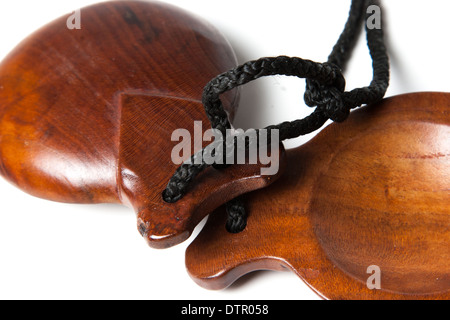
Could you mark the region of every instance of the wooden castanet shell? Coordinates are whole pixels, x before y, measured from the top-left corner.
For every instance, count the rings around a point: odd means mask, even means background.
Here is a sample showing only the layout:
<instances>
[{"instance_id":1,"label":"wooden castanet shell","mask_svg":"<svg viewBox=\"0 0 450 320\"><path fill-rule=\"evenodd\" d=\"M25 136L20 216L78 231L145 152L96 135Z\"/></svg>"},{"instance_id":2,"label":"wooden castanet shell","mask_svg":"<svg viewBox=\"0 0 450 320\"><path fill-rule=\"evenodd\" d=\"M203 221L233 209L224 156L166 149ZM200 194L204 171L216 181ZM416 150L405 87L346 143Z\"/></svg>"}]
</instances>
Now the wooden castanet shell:
<instances>
[{"instance_id":1,"label":"wooden castanet shell","mask_svg":"<svg viewBox=\"0 0 450 320\"><path fill-rule=\"evenodd\" d=\"M260 176L258 164L242 168L236 167L221 171L208 169L199 176L197 182L187 196L174 204L165 203L160 195L178 166L171 161L171 150L178 142L171 142L172 131L183 128L194 134L194 121L201 121L203 128L196 128L203 133L210 126L201 102L202 90L209 80L236 65L235 55L225 38L211 25L180 9L160 2L134 1L111 1L80 9L81 29L67 29L67 16L54 21L30 36L0 63L0 173L13 184L32 195L56 201L76 203L122 203L135 209L138 215L138 229L154 247L168 247L186 239L197 223L212 210L237 195L266 185L274 180ZM238 95L236 91L222 97L231 119L234 115Z\"/></svg>"},{"instance_id":2,"label":"wooden castanet shell","mask_svg":"<svg viewBox=\"0 0 450 320\"><path fill-rule=\"evenodd\" d=\"M331 124L305 145L287 151L287 167L282 177L268 188L253 192L246 196L249 215L247 228L239 234L230 234L225 230L223 208L211 215L203 230L187 249L186 262L188 272L197 283L212 290L224 288L246 273L259 269L292 270L323 298L332 299L450 299L450 93L416 93L389 98L378 104L362 108L352 113L346 122L339 124ZM368 289L367 282L375 285L372 266L380 267L380 289Z\"/></svg>"}]
</instances>

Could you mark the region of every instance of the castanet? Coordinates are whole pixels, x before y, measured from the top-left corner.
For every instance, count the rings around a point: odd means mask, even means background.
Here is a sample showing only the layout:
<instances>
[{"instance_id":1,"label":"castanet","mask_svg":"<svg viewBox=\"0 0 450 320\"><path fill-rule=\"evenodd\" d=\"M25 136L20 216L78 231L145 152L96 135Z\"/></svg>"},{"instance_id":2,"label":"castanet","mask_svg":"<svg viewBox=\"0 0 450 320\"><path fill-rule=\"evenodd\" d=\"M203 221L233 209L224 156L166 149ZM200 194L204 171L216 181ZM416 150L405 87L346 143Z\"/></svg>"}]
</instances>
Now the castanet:
<instances>
[{"instance_id":1,"label":"castanet","mask_svg":"<svg viewBox=\"0 0 450 320\"><path fill-rule=\"evenodd\" d=\"M261 177L259 165L233 167L220 171L211 168L202 173L188 195L173 205L163 201L161 194L178 165L171 161L171 151L175 144L170 138L174 130L182 128L194 133L194 121L201 121L204 132L209 123L201 102L203 87L216 75L236 66L236 58L227 40L211 25L193 15L173 6L159 2L139 1L110 1L80 9L80 29L68 28L68 15L43 27L22 42L0 63L0 174L21 189L35 196L51 200L72 203L121 203L135 209L138 219L138 229L153 247L162 248L176 244L186 239L201 219L223 203L242 193L262 187L272 182L276 177ZM224 97L224 106L230 117L235 115L239 93L234 90ZM192 154L200 148L193 146Z\"/></svg>"},{"instance_id":2,"label":"castanet","mask_svg":"<svg viewBox=\"0 0 450 320\"><path fill-rule=\"evenodd\" d=\"M333 123L320 132L316 137L298 148L286 150L287 166L283 175L271 186L245 195L249 215L246 229L237 235L225 231L223 208L217 209L209 218L204 228L186 250L186 267L191 276L199 285L212 289L221 289L230 285L238 278L252 271L264 269L275 270L291 270L319 295L327 299L450 299L450 94L425 92L396 96L352 112L348 120L339 124Z\"/></svg>"}]
</instances>

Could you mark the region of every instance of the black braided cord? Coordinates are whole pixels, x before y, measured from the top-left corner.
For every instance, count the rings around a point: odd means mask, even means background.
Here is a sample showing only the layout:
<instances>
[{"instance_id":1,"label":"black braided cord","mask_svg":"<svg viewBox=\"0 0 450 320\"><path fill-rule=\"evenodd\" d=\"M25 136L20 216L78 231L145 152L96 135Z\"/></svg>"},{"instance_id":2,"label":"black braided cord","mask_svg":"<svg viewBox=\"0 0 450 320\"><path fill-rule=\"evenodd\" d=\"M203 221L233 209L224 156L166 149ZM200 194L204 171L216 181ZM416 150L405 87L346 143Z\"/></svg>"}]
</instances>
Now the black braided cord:
<instances>
[{"instance_id":1,"label":"black braided cord","mask_svg":"<svg viewBox=\"0 0 450 320\"><path fill-rule=\"evenodd\" d=\"M279 130L279 141L295 138L310 133L319 129L330 119L336 122L342 122L347 118L351 110L362 105L374 103L383 98L389 85L389 60L384 42L383 28L369 28L366 24L366 34L368 46L372 60L373 78L369 86L345 92L345 80L342 73L350 57L363 24L372 13L368 8L373 5L380 7L379 0L353 0L347 22L341 35L325 63L320 63L295 57L288 57L284 56L264 58L248 62L217 76L208 83L204 89L202 102L212 127L220 131L226 137L227 129L232 128L220 99L220 95L237 87L266 76L280 75L293 76L306 79L306 88L304 98L306 105L316 108L311 114L303 119L292 121L270 126L264 129L270 130L274 129ZM162 195L165 201L171 203L178 201L188 190L191 183L199 173L209 166L202 158L206 148L191 157L190 161L184 163L174 173ZM227 231L234 233L242 231L246 226L247 215L242 197L239 197L227 203ZM216 141L211 144L226 143L222 141ZM224 167L217 164L216 169ZM202 161L198 161L197 157L201 157Z\"/></svg>"}]
</instances>

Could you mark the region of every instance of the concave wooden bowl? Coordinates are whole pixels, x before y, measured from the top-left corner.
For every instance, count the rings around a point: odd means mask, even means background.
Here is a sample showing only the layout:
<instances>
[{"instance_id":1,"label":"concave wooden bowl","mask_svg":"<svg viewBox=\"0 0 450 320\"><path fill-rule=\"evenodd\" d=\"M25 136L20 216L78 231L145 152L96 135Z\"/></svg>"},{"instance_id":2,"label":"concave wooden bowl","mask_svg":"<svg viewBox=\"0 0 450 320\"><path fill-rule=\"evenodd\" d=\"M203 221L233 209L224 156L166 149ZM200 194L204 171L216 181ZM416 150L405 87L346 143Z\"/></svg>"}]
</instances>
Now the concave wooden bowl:
<instances>
[{"instance_id":1,"label":"concave wooden bowl","mask_svg":"<svg viewBox=\"0 0 450 320\"><path fill-rule=\"evenodd\" d=\"M270 187L253 192L246 196L247 209L249 213L248 224L243 232L234 235L225 230L225 214L222 207L211 214L204 228L186 250L186 267L191 276L199 285L212 289L223 289L245 274L257 270L291 270L323 298L332 299L450 299L450 93L415 93L388 98L380 103L354 111L344 123L330 125L305 145L287 151L287 166L283 175Z\"/></svg>"}]
</instances>

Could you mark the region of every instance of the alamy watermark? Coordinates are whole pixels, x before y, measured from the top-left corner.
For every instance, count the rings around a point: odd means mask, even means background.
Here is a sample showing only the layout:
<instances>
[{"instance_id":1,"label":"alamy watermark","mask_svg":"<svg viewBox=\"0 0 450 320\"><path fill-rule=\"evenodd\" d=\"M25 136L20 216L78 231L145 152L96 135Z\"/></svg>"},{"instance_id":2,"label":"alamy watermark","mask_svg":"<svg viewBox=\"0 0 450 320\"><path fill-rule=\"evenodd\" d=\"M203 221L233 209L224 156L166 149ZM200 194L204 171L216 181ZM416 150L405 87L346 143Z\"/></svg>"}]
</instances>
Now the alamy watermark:
<instances>
[{"instance_id":1,"label":"alamy watermark","mask_svg":"<svg viewBox=\"0 0 450 320\"><path fill-rule=\"evenodd\" d=\"M66 21L66 25L69 30L78 29L78 30L81 29L81 9L77 9L70 15Z\"/></svg>"},{"instance_id":2,"label":"alamy watermark","mask_svg":"<svg viewBox=\"0 0 450 320\"><path fill-rule=\"evenodd\" d=\"M375 265L371 265L366 269L367 274L371 274L368 278L366 282L366 285L368 289L372 290L377 289L381 289L381 270L379 266Z\"/></svg>"},{"instance_id":3,"label":"alamy watermark","mask_svg":"<svg viewBox=\"0 0 450 320\"><path fill-rule=\"evenodd\" d=\"M375 5L370 5L367 9L366 13L371 15L367 18L366 24L367 28L367 29L371 30L376 29L381 29L381 9L379 6Z\"/></svg>"},{"instance_id":4,"label":"alamy watermark","mask_svg":"<svg viewBox=\"0 0 450 320\"><path fill-rule=\"evenodd\" d=\"M200 164L205 163L209 165L216 164L255 164L259 163L263 165L260 170L261 175L274 175L278 173L279 167L279 130L275 129L270 130L262 129L257 130L251 129L245 131L241 129L230 129L226 131L226 137L223 136L222 132L216 129L207 129L203 134L202 121L194 121L193 137L188 129L178 129L174 130L170 140L180 142L173 147L171 154L172 162L177 165L184 163ZM214 141L201 152L185 161L186 157L190 155L193 146L195 150L201 150L204 142L209 142Z\"/></svg>"}]
</instances>

